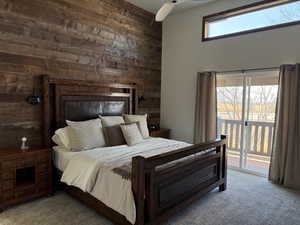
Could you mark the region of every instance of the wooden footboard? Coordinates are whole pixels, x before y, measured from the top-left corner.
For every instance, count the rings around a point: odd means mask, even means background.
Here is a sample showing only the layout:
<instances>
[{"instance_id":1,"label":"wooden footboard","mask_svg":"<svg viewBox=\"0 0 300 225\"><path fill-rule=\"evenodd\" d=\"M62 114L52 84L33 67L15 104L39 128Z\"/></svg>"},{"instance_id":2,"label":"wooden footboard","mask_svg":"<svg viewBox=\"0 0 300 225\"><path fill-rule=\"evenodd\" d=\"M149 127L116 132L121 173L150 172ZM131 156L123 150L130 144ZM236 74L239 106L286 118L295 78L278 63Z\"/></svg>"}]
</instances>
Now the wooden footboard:
<instances>
[{"instance_id":1,"label":"wooden footboard","mask_svg":"<svg viewBox=\"0 0 300 225\"><path fill-rule=\"evenodd\" d=\"M148 158L144 158L140 156L133 158L132 167L132 186L135 199L137 212L136 225L143 225L158 224L170 217L170 216L186 206L192 201L198 198L208 192L218 187L220 191L226 190L227 176L226 136L221 136L220 140L210 142L196 145L182 149ZM166 166L173 162L173 166ZM175 163L181 160L184 163Z\"/></svg>"}]
</instances>

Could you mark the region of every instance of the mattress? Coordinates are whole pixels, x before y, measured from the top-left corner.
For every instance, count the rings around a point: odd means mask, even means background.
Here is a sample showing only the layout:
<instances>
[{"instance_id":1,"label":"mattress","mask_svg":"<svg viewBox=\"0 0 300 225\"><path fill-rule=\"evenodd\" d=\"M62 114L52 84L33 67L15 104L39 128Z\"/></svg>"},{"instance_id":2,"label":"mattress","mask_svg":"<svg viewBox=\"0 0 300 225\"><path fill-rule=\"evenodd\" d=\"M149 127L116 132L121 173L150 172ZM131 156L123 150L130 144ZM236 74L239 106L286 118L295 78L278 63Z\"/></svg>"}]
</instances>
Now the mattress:
<instances>
[{"instance_id":1,"label":"mattress","mask_svg":"<svg viewBox=\"0 0 300 225\"><path fill-rule=\"evenodd\" d=\"M113 209L122 215L124 215L129 222L135 224L136 212L134 198L131 185L131 179L128 179L126 172L131 171L131 166L132 158L139 155L147 158L153 156L189 146L190 144L183 142L159 138L148 138L141 143L134 146L129 146L125 145L119 146L100 148L76 153L56 151L57 152L56 166L63 171L61 182L74 186L90 194L94 197L99 200L107 206Z\"/></svg>"},{"instance_id":2,"label":"mattress","mask_svg":"<svg viewBox=\"0 0 300 225\"><path fill-rule=\"evenodd\" d=\"M63 147L59 146L54 146L53 149L53 161L55 168L56 168L62 172L64 171L67 166L69 162L72 157L79 154L78 152L71 152L69 151Z\"/></svg>"}]
</instances>

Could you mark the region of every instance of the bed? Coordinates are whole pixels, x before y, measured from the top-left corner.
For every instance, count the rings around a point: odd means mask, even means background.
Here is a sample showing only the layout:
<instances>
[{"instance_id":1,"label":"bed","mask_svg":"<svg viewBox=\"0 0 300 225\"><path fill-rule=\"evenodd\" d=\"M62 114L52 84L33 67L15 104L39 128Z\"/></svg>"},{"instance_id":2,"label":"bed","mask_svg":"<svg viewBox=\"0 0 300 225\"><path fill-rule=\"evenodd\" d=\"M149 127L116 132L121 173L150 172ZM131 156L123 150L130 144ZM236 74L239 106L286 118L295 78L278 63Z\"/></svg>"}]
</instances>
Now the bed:
<instances>
[{"instance_id":1,"label":"bed","mask_svg":"<svg viewBox=\"0 0 300 225\"><path fill-rule=\"evenodd\" d=\"M195 145L176 141L157 138L151 138L141 145L129 150L128 145L101 149L95 149L82 153L83 156L76 156L76 153L66 154L63 149L54 148L55 179L67 193L79 200L116 224L122 225L129 224L143 225L158 224L164 221L199 197L218 187L220 191L225 191L227 182L227 170L226 137L222 135L221 139ZM107 83L53 79L45 75L43 79L44 97L44 143L52 148L51 138L57 128L65 127L65 120L82 121L96 118L100 115L105 116L113 116L125 114L135 114L138 110L137 86L114 83ZM60 182L69 165L74 165L70 170L74 173L83 171L88 168L88 164L80 164L85 154L101 160L105 151L108 153L117 152L127 151L131 153L126 157L126 166L130 161L129 173L124 176L124 171L114 170L106 170L110 173L118 171L120 176L126 184L128 194L125 196L132 196L133 201L128 201L126 206L132 210L124 210L130 212L131 216L113 207L96 193L97 188L110 182L100 182L98 178L93 180L93 187L88 191L77 187L70 182ZM114 173L105 176L110 180ZM77 159L77 163L70 163ZM113 163L119 162L116 158Z\"/></svg>"}]
</instances>

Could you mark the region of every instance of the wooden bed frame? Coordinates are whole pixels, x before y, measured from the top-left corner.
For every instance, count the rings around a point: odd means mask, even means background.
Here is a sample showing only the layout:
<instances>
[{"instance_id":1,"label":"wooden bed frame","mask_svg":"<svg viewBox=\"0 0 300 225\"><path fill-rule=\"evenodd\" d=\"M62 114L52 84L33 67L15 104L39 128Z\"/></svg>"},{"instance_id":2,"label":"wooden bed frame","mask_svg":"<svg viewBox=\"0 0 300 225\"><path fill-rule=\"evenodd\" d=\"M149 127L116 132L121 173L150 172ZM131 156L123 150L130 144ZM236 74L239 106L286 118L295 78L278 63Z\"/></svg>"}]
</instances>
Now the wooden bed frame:
<instances>
[{"instance_id":1,"label":"wooden bed frame","mask_svg":"<svg viewBox=\"0 0 300 225\"><path fill-rule=\"evenodd\" d=\"M167 219L172 215L186 207L194 200L218 187L220 191L225 191L227 182L227 168L226 137L222 135L221 139L188 147L148 158L137 156L132 159L132 190L135 198L136 210L136 221L135 225L154 225L159 224ZM121 115L124 113L133 113L137 112L137 89L136 85L128 85L113 83L104 83L81 81L52 79L47 76L43 76L44 100L44 140L46 145L50 147L52 145L51 138L55 130L65 126L65 119L76 120L85 120L95 118L100 114L105 115ZM116 224L121 225L130 225L131 223L122 215L105 205L99 200L75 187L61 184L65 191L88 206L94 209L100 214L106 217ZM187 163L176 164L165 169L156 169L165 164L206 151L204 154L195 158ZM56 171L56 179L58 180L60 176L60 171ZM86 106L89 109L85 115Z\"/></svg>"}]
</instances>

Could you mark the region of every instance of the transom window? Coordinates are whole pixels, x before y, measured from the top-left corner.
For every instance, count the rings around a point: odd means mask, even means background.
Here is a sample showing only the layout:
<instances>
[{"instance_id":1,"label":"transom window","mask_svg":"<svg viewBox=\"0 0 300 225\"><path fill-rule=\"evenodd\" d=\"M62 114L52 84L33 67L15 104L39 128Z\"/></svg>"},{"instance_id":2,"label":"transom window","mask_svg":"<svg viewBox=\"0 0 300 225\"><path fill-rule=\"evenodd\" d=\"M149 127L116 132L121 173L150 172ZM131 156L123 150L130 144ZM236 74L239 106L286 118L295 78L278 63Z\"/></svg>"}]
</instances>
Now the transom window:
<instances>
[{"instance_id":1,"label":"transom window","mask_svg":"<svg viewBox=\"0 0 300 225\"><path fill-rule=\"evenodd\" d=\"M253 4L230 10L212 15L207 16L203 18L203 41L211 40L216 39L223 38L235 35L239 35L247 33L256 32L266 30L273 29L285 26L300 24L300 1L276 0L278 1L265 1Z\"/></svg>"}]
</instances>

